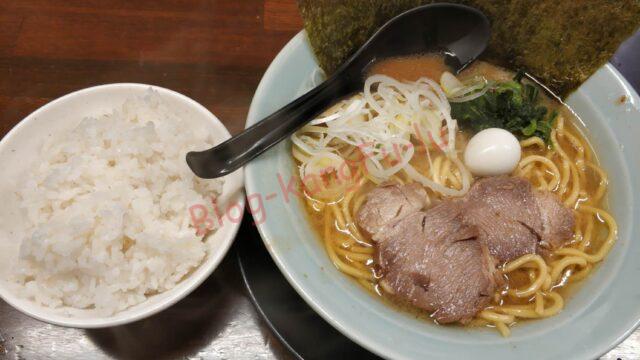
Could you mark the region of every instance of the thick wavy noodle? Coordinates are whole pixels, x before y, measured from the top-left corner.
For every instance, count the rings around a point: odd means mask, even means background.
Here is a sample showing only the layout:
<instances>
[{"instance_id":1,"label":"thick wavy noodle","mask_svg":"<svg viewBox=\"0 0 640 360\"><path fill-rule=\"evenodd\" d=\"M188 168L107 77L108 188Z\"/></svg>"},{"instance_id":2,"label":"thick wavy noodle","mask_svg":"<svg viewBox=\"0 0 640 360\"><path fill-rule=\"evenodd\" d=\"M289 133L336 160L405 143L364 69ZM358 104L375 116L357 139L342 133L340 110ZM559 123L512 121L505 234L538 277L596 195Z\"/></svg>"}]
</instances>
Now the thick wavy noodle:
<instances>
[{"instance_id":1,"label":"thick wavy noodle","mask_svg":"<svg viewBox=\"0 0 640 360\"><path fill-rule=\"evenodd\" d=\"M504 265L501 270L507 280L508 285L497 294L491 307L479 314L477 323L493 324L505 337L509 334L509 326L519 319L531 319L548 317L556 314L563 308L566 285L582 280L591 272L596 264L604 259L615 242L617 233L617 225L614 219L605 209L604 196L607 190L608 181L606 174L597 163L589 144L575 126L565 119L571 115L565 110L564 116L559 116L551 135L551 146L545 146L541 139L532 138L522 141L523 156L514 174L527 178L539 189L545 189L552 192L562 200L566 206L575 209L576 223L573 240L564 247L556 250L545 259L538 255L526 255ZM514 318L497 317L493 315L510 315Z\"/></svg>"},{"instance_id":2,"label":"thick wavy noodle","mask_svg":"<svg viewBox=\"0 0 640 360\"><path fill-rule=\"evenodd\" d=\"M477 315L470 325L495 327L504 337L510 335L510 328L520 320L545 318L555 315L563 309L566 299L568 286L587 277L597 264L604 259L616 240L617 228L616 222L606 210L605 197L608 183L606 174L599 165L588 142L573 123L577 122L568 108L553 104L559 111L551 136L551 144L547 145L539 138L534 137L521 141L523 155L514 175L528 179L538 189L551 191L568 207L574 209L576 218L574 237L567 245L545 256L529 254L502 265L499 270L506 284L497 290L491 304ZM374 294L384 297L386 292L379 281L380 275L376 272L374 243L362 233L355 223L355 215L366 199L366 194L382 181L368 174L366 166L359 161L347 161L350 170L349 189L339 198L330 201L320 200L308 194L307 211L320 234L328 255L335 266ZM432 144L415 143L415 153L408 166L393 174L388 180L402 184L414 181L420 177L438 185L427 189L428 202L443 196L436 189L444 187L457 191L467 186L458 157L468 141L468 135L458 131L455 137L455 148L447 152ZM358 149L351 145L331 148L344 159L359 159ZM310 154L295 141L291 152L300 166L309 160Z\"/></svg>"}]
</instances>

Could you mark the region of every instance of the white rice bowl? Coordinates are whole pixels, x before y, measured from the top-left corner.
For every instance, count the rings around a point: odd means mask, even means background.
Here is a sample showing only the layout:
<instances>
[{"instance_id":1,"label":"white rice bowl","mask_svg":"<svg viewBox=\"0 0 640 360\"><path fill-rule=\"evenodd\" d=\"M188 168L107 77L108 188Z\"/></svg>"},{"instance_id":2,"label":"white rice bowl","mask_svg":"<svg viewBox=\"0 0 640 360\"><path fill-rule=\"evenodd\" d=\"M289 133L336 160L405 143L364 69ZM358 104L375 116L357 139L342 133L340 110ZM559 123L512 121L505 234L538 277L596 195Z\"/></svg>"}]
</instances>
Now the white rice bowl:
<instances>
[{"instance_id":1,"label":"white rice bowl","mask_svg":"<svg viewBox=\"0 0 640 360\"><path fill-rule=\"evenodd\" d=\"M128 322L165 308L195 288L213 270L228 248L239 226L244 202L241 192L242 175L233 180L236 195L222 197L224 180L200 180L189 170L184 159L187 151L204 149L229 137L228 131L217 135L205 121L193 121L194 114L175 105L175 95L201 108L195 110L195 118L209 112L190 99L164 89L159 93L135 84L122 84L136 87L135 96L120 97L120 102L108 101L114 106L81 115L73 111L58 111L59 115L66 116L65 125L52 124L50 133L25 147L37 150L34 161L21 171L22 176L0 180L0 201L13 205L0 211L0 296L28 314L53 323L60 323L39 312L50 312L57 317L101 318L103 324L110 324L108 319L119 318L118 323ZM191 205L207 206L213 200L221 204L235 202L233 221L212 222L208 235L197 234L189 215ZM25 126L18 126L0 142L0 165L20 161L8 147L17 132L26 132ZM36 114L56 102L52 102L26 119L37 121ZM145 312L145 303L152 303L154 309ZM216 239L222 225L223 239ZM72 326L95 327L87 324L70 324ZM20 308L26 302L31 309Z\"/></svg>"}]
</instances>

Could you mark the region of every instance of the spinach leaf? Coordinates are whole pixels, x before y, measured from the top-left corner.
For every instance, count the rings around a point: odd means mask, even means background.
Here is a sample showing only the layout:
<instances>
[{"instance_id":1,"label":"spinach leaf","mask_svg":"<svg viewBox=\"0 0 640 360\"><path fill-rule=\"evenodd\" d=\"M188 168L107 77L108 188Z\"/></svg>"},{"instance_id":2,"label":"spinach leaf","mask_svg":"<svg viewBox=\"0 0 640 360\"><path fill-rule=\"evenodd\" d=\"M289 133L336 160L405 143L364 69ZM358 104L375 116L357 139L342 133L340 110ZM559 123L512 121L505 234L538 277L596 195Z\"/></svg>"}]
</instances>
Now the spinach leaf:
<instances>
[{"instance_id":1,"label":"spinach leaf","mask_svg":"<svg viewBox=\"0 0 640 360\"><path fill-rule=\"evenodd\" d=\"M490 85L491 87L485 94L472 100L464 102L451 102L451 113L453 118L457 119L461 127L475 132L494 127L506 129L520 139L534 136L538 136L548 143L551 130L557 114L554 110L549 115L546 106L540 105L539 90L536 86L522 83L523 75L519 72L513 80Z\"/></svg>"}]
</instances>

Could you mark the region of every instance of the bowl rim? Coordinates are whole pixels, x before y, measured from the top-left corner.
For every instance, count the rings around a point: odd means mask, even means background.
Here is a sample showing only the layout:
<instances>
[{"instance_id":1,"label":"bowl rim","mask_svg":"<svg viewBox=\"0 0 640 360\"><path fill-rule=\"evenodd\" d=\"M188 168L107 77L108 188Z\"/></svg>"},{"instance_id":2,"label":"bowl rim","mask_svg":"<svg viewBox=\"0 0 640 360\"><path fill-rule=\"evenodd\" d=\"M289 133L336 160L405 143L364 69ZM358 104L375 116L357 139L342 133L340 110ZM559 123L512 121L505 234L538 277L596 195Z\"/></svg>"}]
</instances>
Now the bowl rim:
<instances>
[{"instance_id":1,"label":"bowl rim","mask_svg":"<svg viewBox=\"0 0 640 360\"><path fill-rule=\"evenodd\" d=\"M267 220L263 223L256 226L269 253L279 269L289 283L311 308L336 329L355 342L378 355L385 357L404 358L403 352L396 349L392 349L377 343L364 331L353 330L353 325L348 326L339 319L332 316L330 309L324 308L322 304L312 297L306 290L302 280L302 274L297 274L293 270L289 270L283 255L276 250L268 243L275 242ZM273 80L276 69L297 51L301 45L308 41L305 30L301 30L285 45L272 61L263 76L257 88L252 101L245 126L247 127L254 124L260 120L257 116L258 111L256 103L262 98ZM599 357L616 346L629 336L634 330L640 326L640 312L636 312L633 324L617 332L614 341L605 345L582 350L579 354ZM615 81L629 92L633 96L632 104L640 103L640 97L624 78L611 64L607 63L602 68L612 75ZM259 177L252 163L246 167L245 188L246 193L259 192Z\"/></svg>"},{"instance_id":2,"label":"bowl rim","mask_svg":"<svg viewBox=\"0 0 640 360\"><path fill-rule=\"evenodd\" d=\"M240 169L224 177L223 190L220 197L230 196L229 200L238 205L239 216L237 220L224 222L215 234L222 231L221 238L215 240L219 242L215 252L209 252L203 262L172 288L157 295L168 294L167 296L154 302L146 308L144 304L155 298L151 297L141 303L106 317L81 317L77 318L51 314L38 310L39 306L32 301L18 297L5 287L0 285L0 298L18 311L28 316L47 323L65 327L87 329L103 328L128 324L154 315L168 308L184 298L196 289L214 272L229 250L239 230L244 214L245 203L244 188L244 169ZM27 124L38 120L40 116L56 106L61 106L67 101L95 93L114 90L129 91L141 95L150 89L158 92L161 97L171 97L204 116L220 133L220 142L229 139L231 135L223 123L204 106L191 98L174 90L155 85L139 83L122 82L97 85L80 89L64 95L48 102L35 110L21 120L0 139L0 153L4 152L10 139L18 135ZM131 314L121 315L134 308Z\"/></svg>"}]
</instances>

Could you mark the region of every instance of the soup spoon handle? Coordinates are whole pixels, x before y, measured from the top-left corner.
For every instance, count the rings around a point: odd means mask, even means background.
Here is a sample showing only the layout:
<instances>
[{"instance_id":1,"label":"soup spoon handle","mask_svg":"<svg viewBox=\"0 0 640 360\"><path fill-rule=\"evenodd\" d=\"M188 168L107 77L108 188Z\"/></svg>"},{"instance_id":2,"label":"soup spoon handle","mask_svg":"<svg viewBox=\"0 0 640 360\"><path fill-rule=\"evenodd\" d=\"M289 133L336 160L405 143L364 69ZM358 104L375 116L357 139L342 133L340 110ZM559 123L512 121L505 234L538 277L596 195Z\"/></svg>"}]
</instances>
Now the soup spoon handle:
<instances>
[{"instance_id":1,"label":"soup spoon handle","mask_svg":"<svg viewBox=\"0 0 640 360\"><path fill-rule=\"evenodd\" d=\"M188 152L186 159L187 163L197 176L204 178L215 178L223 176L236 170L284 139L321 112L339 98L354 90L349 77L341 76L333 76L324 82L271 115L228 140L210 149L199 152Z\"/></svg>"},{"instance_id":2,"label":"soup spoon handle","mask_svg":"<svg viewBox=\"0 0 640 360\"><path fill-rule=\"evenodd\" d=\"M433 4L417 7L401 14L387 22L326 81L283 108L242 132L214 148L200 152L191 152L187 154L187 163L196 175L203 178L214 178L223 176L241 167L291 134L319 114L337 99L361 89L366 68L378 59L436 52L445 53L445 62L455 71L461 70L483 52L489 39L490 32L488 19L478 10L466 6L451 4Z\"/></svg>"}]
</instances>

